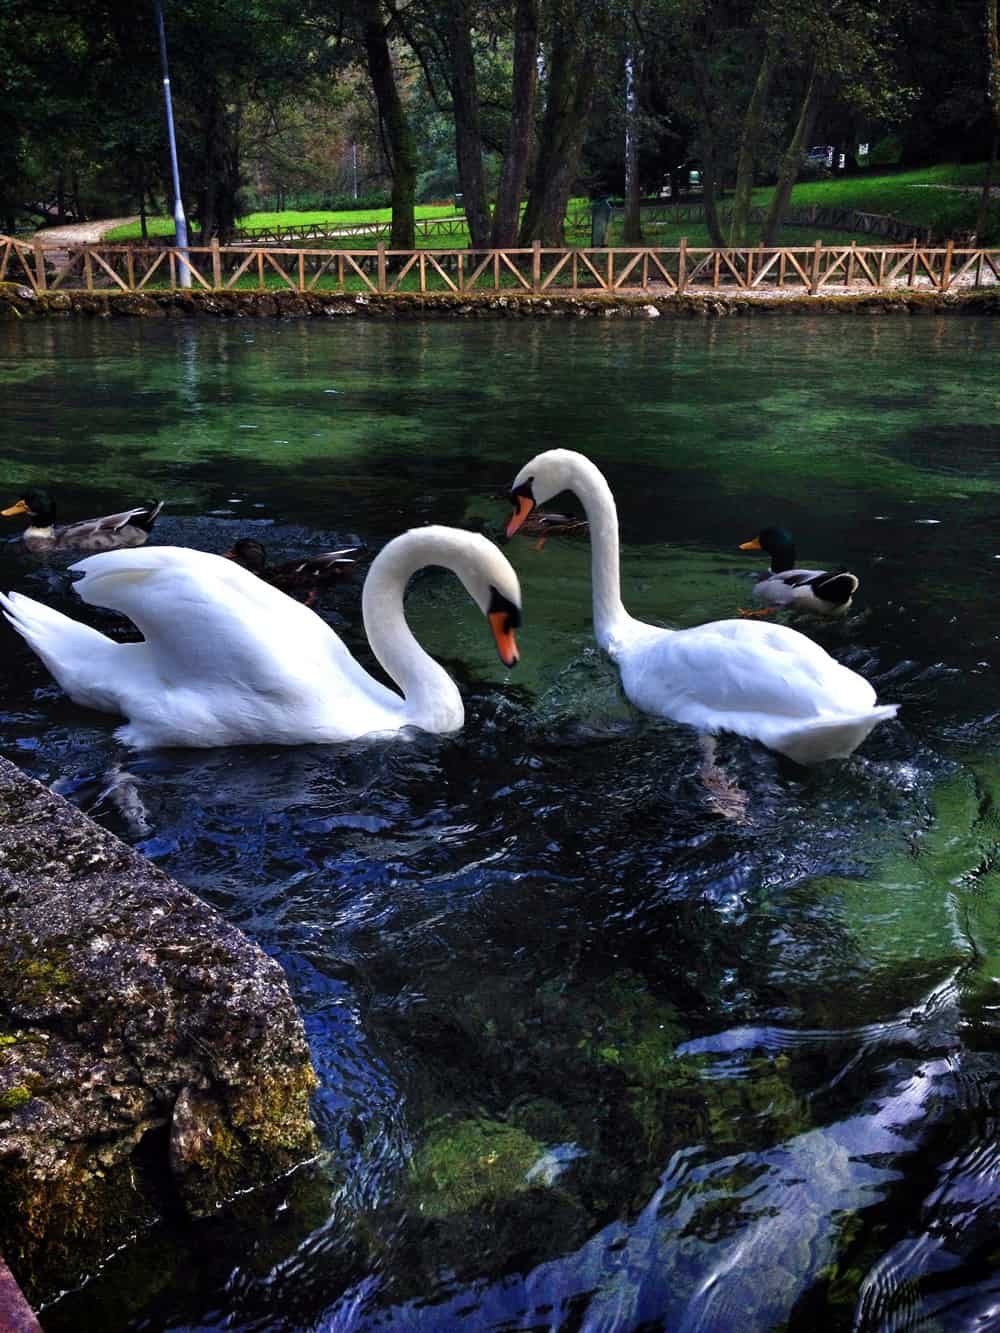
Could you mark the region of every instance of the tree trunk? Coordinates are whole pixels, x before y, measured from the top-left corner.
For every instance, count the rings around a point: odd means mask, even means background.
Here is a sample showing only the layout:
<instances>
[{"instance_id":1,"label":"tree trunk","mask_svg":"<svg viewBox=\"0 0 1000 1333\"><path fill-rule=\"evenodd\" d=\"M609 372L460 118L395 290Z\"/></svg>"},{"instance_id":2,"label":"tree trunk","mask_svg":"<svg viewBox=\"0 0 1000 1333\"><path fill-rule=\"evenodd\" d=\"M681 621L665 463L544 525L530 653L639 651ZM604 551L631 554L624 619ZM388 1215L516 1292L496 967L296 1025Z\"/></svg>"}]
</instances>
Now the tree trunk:
<instances>
[{"instance_id":1,"label":"tree trunk","mask_svg":"<svg viewBox=\"0 0 1000 1333\"><path fill-rule=\"evenodd\" d=\"M628 245L642 245L640 200L641 196L638 156L639 137L638 130L638 86L642 54L636 42L634 33L629 32L625 61L625 184L623 230L623 244Z\"/></svg>"},{"instance_id":2,"label":"tree trunk","mask_svg":"<svg viewBox=\"0 0 1000 1333\"><path fill-rule=\"evenodd\" d=\"M598 71L598 62L584 31L584 22L573 12L558 23L553 37L545 113L534 178L521 225L520 244L527 245L538 239L545 245L563 248L565 211L578 169L584 139L588 126Z\"/></svg>"},{"instance_id":3,"label":"tree trunk","mask_svg":"<svg viewBox=\"0 0 1000 1333\"><path fill-rule=\"evenodd\" d=\"M364 0L361 5L364 48L387 147L393 183L391 200L392 210L390 248L408 250L415 249L416 152L412 134L396 82L386 31L377 0Z\"/></svg>"},{"instance_id":4,"label":"tree trunk","mask_svg":"<svg viewBox=\"0 0 1000 1333\"><path fill-rule=\"evenodd\" d=\"M994 128L989 162L976 224L977 243L982 245L988 224L988 212L996 170L1000 132L1000 30L1000 14L998 10L998 0L986 0L986 22L988 67L987 84L988 101L993 113Z\"/></svg>"},{"instance_id":5,"label":"tree trunk","mask_svg":"<svg viewBox=\"0 0 1000 1333\"><path fill-rule=\"evenodd\" d=\"M146 241L148 237L147 211L146 204L146 191L144 173L140 167L140 177L138 193L139 200L141 239Z\"/></svg>"},{"instance_id":6,"label":"tree trunk","mask_svg":"<svg viewBox=\"0 0 1000 1333\"><path fill-rule=\"evenodd\" d=\"M457 165L472 249L485 249L489 247L491 222L484 183L479 105L470 18L465 0L451 0L449 8L449 24L452 50L453 96Z\"/></svg>"},{"instance_id":7,"label":"tree trunk","mask_svg":"<svg viewBox=\"0 0 1000 1333\"><path fill-rule=\"evenodd\" d=\"M772 47L769 40L765 47L752 94L744 120L739 153L729 240L730 246L743 246L749 244L749 236L754 170L763 132L765 113L773 67Z\"/></svg>"},{"instance_id":8,"label":"tree trunk","mask_svg":"<svg viewBox=\"0 0 1000 1333\"><path fill-rule=\"evenodd\" d=\"M717 190L719 183L719 173L712 111L707 94L708 80L703 66L696 60L692 62L696 83L700 120L699 131L703 204L706 226L713 246L724 247L726 243L722 230L717 204Z\"/></svg>"},{"instance_id":9,"label":"tree trunk","mask_svg":"<svg viewBox=\"0 0 1000 1333\"><path fill-rule=\"evenodd\" d=\"M539 42L539 23L538 0L516 0L511 122L493 219L492 244L495 249L516 246L521 198L526 184L533 127L537 80L537 65Z\"/></svg>"},{"instance_id":10,"label":"tree trunk","mask_svg":"<svg viewBox=\"0 0 1000 1333\"><path fill-rule=\"evenodd\" d=\"M998 159L998 146L1000 146L1000 123L994 130L989 159L975 229L976 244L983 245L988 225L988 213L995 178Z\"/></svg>"},{"instance_id":11,"label":"tree trunk","mask_svg":"<svg viewBox=\"0 0 1000 1333\"><path fill-rule=\"evenodd\" d=\"M763 245L769 247L775 244L790 197L801 167L805 145L811 133L819 96L819 78L815 62L811 70L800 113L792 139L781 161L778 178L766 216L763 231Z\"/></svg>"}]
</instances>

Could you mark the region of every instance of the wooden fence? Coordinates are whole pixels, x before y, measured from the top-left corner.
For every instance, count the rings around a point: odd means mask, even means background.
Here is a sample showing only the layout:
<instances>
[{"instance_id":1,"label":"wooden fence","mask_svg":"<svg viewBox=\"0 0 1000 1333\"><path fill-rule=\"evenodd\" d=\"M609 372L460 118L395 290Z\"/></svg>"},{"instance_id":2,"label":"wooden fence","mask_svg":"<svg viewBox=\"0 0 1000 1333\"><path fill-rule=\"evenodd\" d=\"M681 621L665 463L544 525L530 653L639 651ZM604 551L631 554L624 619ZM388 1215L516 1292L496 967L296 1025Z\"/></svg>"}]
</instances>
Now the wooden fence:
<instances>
[{"instance_id":1,"label":"wooden fence","mask_svg":"<svg viewBox=\"0 0 1000 1333\"><path fill-rule=\"evenodd\" d=\"M928 246L932 243L932 229L924 224L911 223L888 215L862 212L847 208L812 205L786 208L781 226L839 230L878 236L894 242L908 244L915 237ZM665 203L643 205L640 210L641 226L680 225L687 223L703 223L705 219L704 205L700 203ZM591 215L589 210L572 210L567 216L566 229L574 233L588 231L591 225ZM767 216L763 206L750 209L749 222L762 226ZM732 207L720 207L719 220L725 227L732 219ZM622 215L623 209L616 205L613 211L616 216Z\"/></svg>"},{"instance_id":2,"label":"wooden fence","mask_svg":"<svg viewBox=\"0 0 1000 1333\"><path fill-rule=\"evenodd\" d=\"M172 292L184 285L205 291L278 290L332 294L450 293L583 294L589 293L669 295L675 293L884 291L900 288L943 292L1000 283L1000 250L949 245L944 247L824 245L719 249L702 247L630 247L551 249L540 246L506 250L391 251L380 241L374 250L327 250L212 245L187 249L94 244L70 250L67 264L57 272L48 267L43 247L0 236L0 280L28 284L36 293L64 291Z\"/></svg>"}]
</instances>

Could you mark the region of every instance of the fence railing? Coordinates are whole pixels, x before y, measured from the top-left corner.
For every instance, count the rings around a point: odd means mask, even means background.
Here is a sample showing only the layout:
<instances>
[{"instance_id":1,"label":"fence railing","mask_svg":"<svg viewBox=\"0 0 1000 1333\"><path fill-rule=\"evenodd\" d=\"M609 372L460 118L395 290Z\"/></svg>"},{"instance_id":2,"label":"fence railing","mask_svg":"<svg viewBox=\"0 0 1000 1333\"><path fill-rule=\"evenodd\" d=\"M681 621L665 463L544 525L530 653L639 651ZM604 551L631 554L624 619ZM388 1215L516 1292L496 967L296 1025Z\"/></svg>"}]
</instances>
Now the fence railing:
<instances>
[{"instance_id":1,"label":"fence railing","mask_svg":"<svg viewBox=\"0 0 1000 1333\"><path fill-rule=\"evenodd\" d=\"M817 205L788 207L783 214L782 226L822 228L856 232L908 244L914 236L929 246L932 241L932 229L926 225L901 220L890 215L863 212L848 208ZM640 207L641 226L680 225L687 223L705 223L705 209L702 203L664 203L658 204L645 204ZM566 229L574 234L587 231L591 228L591 211L575 209L567 214ZM750 209L749 220L751 224L764 224L767 210L760 206ZM721 223L727 226L733 217L730 205L719 208L718 215ZM612 211L617 217L623 213L622 208L616 205Z\"/></svg>"},{"instance_id":2,"label":"fence railing","mask_svg":"<svg viewBox=\"0 0 1000 1333\"><path fill-rule=\"evenodd\" d=\"M540 244L520 249L393 251L380 242L374 249L358 250L213 245L187 248L92 244L70 250L66 265L57 272L48 265L43 247L0 236L0 280L26 283L36 292L115 291L125 293L179 290L183 285L208 292L287 290L328 294L474 293L585 294L759 292L885 291L900 288L941 292L1000 283L1000 249L965 247L888 246L826 245L820 240L807 247L690 248L683 240L678 247L543 248Z\"/></svg>"}]
</instances>

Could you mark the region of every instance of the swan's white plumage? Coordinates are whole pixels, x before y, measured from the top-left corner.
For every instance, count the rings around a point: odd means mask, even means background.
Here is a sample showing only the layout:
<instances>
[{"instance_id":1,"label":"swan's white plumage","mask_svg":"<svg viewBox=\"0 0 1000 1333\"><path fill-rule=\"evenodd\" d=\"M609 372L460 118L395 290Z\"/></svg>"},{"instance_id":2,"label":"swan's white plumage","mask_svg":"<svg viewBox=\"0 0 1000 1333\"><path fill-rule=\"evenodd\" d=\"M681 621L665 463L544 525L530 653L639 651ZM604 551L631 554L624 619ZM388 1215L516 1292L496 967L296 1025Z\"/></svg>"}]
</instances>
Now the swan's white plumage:
<instances>
[{"instance_id":1,"label":"swan's white plumage","mask_svg":"<svg viewBox=\"0 0 1000 1333\"><path fill-rule=\"evenodd\" d=\"M460 728L465 713L454 681L416 643L405 624L401 602L408 577L426 563L451 568L486 612L492 586L518 606L520 597L516 576L501 552L483 537L432 526L404 534L390 542L373 563L366 581L365 622L374 652L405 691L400 696L365 672L336 634L318 615L233 562L204 552L167 547L109 552L79 561L70 568L83 576L75 587L84 602L122 612L137 625L144 642L122 645L52 609L16 593L0 599L5 615L76 703L124 715L129 721L117 734L138 748L158 745L209 746L265 742L287 744L340 741L411 725L438 732Z\"/></svg>"},{"instance_id":2,"label":"swan's white plumage","mask_svg":"<svg viewBox=\"0 0 1000 1333\"><path fill-rule=\"evenodd\" d=\"M625 695L639 710L693 726L706 735L726 730L755 739L803 764L849 755L879 722L895 715L896 705L877 706L875 690L863 677L838 663L809 638L787 627L748 620L724 620L680 631L651 626L628 615L620 601L618 517L611 492L601 472L584 456L568 450L551 450L537 456L520 470L514 488L530 485L534 503L543 504L567 488L575 493L585 509L591 528L595 635L619 668Z\"/></svg>"}]
</instances>

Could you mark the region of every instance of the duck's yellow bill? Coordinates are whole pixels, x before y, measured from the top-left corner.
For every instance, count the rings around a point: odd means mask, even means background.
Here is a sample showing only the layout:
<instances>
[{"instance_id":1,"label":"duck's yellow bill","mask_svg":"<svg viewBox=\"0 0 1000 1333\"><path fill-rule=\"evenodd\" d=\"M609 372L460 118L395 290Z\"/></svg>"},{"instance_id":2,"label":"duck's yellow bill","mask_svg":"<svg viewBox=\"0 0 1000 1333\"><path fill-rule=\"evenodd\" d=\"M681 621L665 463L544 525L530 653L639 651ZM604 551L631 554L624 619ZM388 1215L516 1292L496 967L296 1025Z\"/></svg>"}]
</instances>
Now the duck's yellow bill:
<instances>
[{"instance_id":1,"label":"duck's yellow bill","mask_svg":"<svg viewBox=\"0 0 1000 1333\"><path fill-rule=\"evenodd\" d=\"M23 499L20 499L13 505L1 511L0 515L7 517L30 513L31 512Z\"/></svg>"},{"instance_id":2,"label":"duck's yellow bill","mask_svg":"<svg viewBox=\"0 0 1000 1333\"><path fill-rule=\"evenodd\" d=\"M532 498L522 495L516 495L512 497L516 502L517 508L507 525L506 534L509 538L516 533L531 511L534 506L534 502Z\"/></svg>"},{"instance_id":3,"label":"duck's yellow bill","mask_svg":"<svg viewBox=\"0 0 1000 1333\"><path fill-rule=\"evenodd\" d=\"M762 548L758 537L740 544L739 549L744 550L758 550Z\"/></svg>"},{"instance_id":4,"label":"duck's yellow bill","mask_svg":"<svg viewBox=\"0 0 1000 1333\"><path fill-rule=\"evenodd\" d=\"M509 614L505 611L489 612L488 618L496 643L500 659L506 667L511 668L519 662L519 656L514 631L509 622Z\"/></svg>"}]
</instances>

